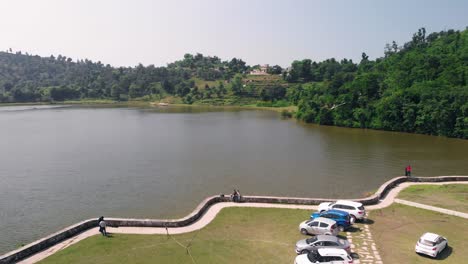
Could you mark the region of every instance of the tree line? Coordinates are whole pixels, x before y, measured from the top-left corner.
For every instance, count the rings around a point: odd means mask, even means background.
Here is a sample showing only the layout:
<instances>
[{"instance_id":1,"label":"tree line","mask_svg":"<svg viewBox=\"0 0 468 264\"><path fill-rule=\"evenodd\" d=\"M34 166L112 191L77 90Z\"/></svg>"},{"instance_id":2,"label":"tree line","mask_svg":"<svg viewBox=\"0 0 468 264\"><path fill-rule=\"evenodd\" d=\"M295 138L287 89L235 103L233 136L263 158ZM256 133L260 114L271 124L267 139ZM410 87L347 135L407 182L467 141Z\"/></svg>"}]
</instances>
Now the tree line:
<instances>
[{"instance_id":1,"label":"tree line","mask_svg":"<svg viewBox=\"0 0 468 264\"><path fill-rule=\"evenodd\" d=\"M205 56L201 54L186 54L182 59L161 67L138 65L134 67L116 67L88 60L74 60L61 55L46 57L35 56L12 51L0 52L0 102L43 102L91 98L122 101L141 98L150 100L173 96L179 97L186 103L191 104L198 101L215 99L224 103L229 98L249 98L265 102L297 105L296 119L325 125L388 130L463 138L468 138L468 89L466 80L468 72L468 34L466 29L462 31L450 30L426 34L426 29L422 28L415 33L410 41L400 46L395 42L385 45L383 57L372 60L363 52L359 63L347 59L337 60L333 58L318 62L308 59L294 61L286 70L277 65L268 68L268 73L282 76L281 82L258 81L250 82L248 72L260 65L249 66L243 60L236 58L224 61L215 56ZM201 87L195 84L196 80L207 81Z\"/></svg>"},{"instance_id":2,"label":"tree line","mask_svg":"<svg viewBox=\"0 0 468 264\"><path fill-rule=\"evenodd\" d=\"M317 63L306 60L293 62L291 71L284 77L293 84L288 91L289 100L298 106L296 117L307 122L348 127L367 128L464 138L468 138L468 88L466 78L468 71L468 32L451 30L426 34L425 28L421 28L413 36L412 40L399 47L395 42L385 47L385 56L372 61L364 52L359 65L345 59L339 62L332 59Z\"/></svg>"}]
</instances>

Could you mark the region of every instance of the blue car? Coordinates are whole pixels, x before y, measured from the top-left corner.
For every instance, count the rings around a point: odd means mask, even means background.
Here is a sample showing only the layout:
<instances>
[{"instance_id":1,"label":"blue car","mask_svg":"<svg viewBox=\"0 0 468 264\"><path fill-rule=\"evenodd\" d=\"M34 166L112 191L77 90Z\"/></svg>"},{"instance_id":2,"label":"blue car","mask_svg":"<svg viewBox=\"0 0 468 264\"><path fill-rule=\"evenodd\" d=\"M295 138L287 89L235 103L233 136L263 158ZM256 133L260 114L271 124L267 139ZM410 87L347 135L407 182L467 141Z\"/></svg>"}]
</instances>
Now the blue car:
<instances>
[{"instance_id":1,"label":"blue car","mask_svg":"<svg viewBox=\"0 0 468 264\"><path fill-rule=\"evenodd\" d=\"M321 212L316 212L312 214L310 218L313 219L320 217L328 218L333 220L337 223L339 231L341 232L347 229L351 226L351 218L348 212L343 211L334 209L326 211L319 213Z\"/></svg>"}]
</instances>

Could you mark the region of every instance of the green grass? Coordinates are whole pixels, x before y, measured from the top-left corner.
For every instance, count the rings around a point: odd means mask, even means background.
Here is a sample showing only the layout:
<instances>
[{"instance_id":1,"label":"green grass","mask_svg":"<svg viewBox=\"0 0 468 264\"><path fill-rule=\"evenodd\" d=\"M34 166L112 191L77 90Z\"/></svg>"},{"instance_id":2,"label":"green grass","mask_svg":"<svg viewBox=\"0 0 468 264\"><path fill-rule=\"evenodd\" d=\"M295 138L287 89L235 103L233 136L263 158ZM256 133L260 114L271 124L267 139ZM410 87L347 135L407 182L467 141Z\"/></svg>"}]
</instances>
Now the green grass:
<instances>
[{"instance_id":1,"label":"green grass","mask_svg":"<svg viewBox=\"0 0 468 264\"><path fill-rule=\"evenodd\" d=\"M180 235L173 235L173 239L164 235L132 235L114 234L112 238L105 238L101 236L94 236L80 242L45 259L42 263L178 263L192 263L191 257L186 253L186 249L176 242L186 246L193 239L190 251L196 263L291 263L295 257L294 246L297 240L304 238L298 231L298 224L309 217L310 211L305 210L258 208L227 208L222 210L215 220L205 228L196 232Z\"/></svg>"},{"instance_id":2,"label":"green grass","mask_svg":"<svg viewBox=\"0 0 468 264\"><path fill-rule=\"evenodd\" d=\"M468 220L431 211L407 206L399 204L395 204L384 209L373 211L370 216L374 222L370 227L372 234L384 263L406 263L410 264L425 263L454 263L452 264L466 263L466 256L468 245ZM444 236L448 239L450 248L443 251L438 259L432 259L418 255L414 251L414 247L416 242L424 232L432 232Z\"/></svg>"},{"instance_id":3,"label":"green grass","mask_svg":"<svg viewBox=\"0 0 468 264\"><path fill-rule=\"evenodd\" d=\"M446 185L414 185L407 188L402 191L398 196L398 198L419 203L425 204L448 209L463 212L468 213L468 184L450 184Z\"/></svg>"}]
</instances>

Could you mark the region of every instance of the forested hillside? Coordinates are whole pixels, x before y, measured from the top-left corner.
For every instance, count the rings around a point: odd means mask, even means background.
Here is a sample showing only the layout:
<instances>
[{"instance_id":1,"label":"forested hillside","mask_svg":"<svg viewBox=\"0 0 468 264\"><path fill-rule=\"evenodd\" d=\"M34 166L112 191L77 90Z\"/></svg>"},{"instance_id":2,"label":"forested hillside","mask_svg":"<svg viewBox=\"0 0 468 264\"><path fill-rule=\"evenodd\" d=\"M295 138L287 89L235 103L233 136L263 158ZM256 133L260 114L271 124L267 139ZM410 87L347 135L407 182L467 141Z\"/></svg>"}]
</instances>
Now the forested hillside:
<instances>
[{"instance_id":1,"label":"forested hillside","mask_svg":"<svg viewBox=\"0 0 468 264\"><path fill-rule=\"evenodd\" d=\"M307 59L295 62L286 70L276 65L269 69L270 76L253 76L246 73L259 66L249 66L239 58L223 61L217 57L186 54L183 59L162 67L149 66L123 67L118 68L87 60L75 61L62 55L46 57L33 56L12 51L0 52L0 102L47 102L84 99L141 100L152 101L174 96L184 103L225 104L252 104L272 106L298 105L296 117L301 120L320 124L399 131L464 138L468 138L468 88L466 79L468 75L468 30L460 31L450 30L427 35L423 28L414 34L412 40L400 46L394 42L385 46L384 57L371 61L364 52L359 63L344 59L340 61L333 59L317 62Z\"/></svg>"},{"instance_id":2,"label":"forested hillside","mask_svg":"<svg viewBox=\"0 0 468 264\"><path fill-rule=\"evenodd\" d=\"M218 57L205 57L200 54L194 55L186 54L183 60L172 63L166 67L144 66L114 68L109 65L105 65L100 62L93 62L89 60L74 61L70 58L60 55L56 57L52 56L46 58L20 53L0 52L0 102L26 102L43 101L88 98L104 98L118 100L126 100L151 95L177 95L183 97L196 85L191 78L195 76L208 80L215 80L219 78L230 79L237 73L245 72L247 68L244 62L235 58L230 61L222 62Z\"/></svg>"},{"instance_id":3,"label":"forested hillside","mask_svg":"<svg viewBox=\"0 0 468 264\"><path fill-rule=\"evenodd\" d=\"M427 35L423 27L413 36L412 40L399 47L395 42L385 47L385 57L372 61L363 52L361 63L355 65L346 60L338 62L333 59L318 63L309 60L297 61L292 64L292 71L285 77L291 82L298 83L287 90L289 99L298 106L297 118L305 121L328 125L401 131L453 137L468 138L468 88L466 79L468 75L468 34L467 29L461 32L452 30Z\"/></svg>"}]
</instances>

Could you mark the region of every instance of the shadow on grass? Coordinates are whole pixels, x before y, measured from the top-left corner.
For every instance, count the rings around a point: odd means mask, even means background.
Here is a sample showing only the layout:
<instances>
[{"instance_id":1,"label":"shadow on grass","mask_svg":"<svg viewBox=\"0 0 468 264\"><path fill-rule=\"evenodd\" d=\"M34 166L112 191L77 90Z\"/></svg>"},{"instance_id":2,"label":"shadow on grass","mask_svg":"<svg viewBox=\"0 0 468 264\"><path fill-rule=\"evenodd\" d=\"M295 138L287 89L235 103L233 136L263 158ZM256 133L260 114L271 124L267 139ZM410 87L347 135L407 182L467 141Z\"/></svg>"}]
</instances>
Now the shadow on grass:
<instances>
[{"instance_id":1,"label":"shadow on grass","mask_svg":"<svg viewBox=\"0 0 468 264\"><path fill-rule=\"evenodd\" d=\"M358 232L361 232L362 230L361 228L354 226L350 226L349 228L344 231L347 232L354 233Z\"/></svg>"},{"instance_id":2,"label":"shadow on grass","mask_svg":"<svg viewBox=\"0 0 468 264\"><path fill-rule=\"evenodd\" d=\"M373 225L374 224L374 220L367 218L365 219L364 219L360 221L359 222L363 224L369 225Z\"/></svg>"},{"instance_id":3,"label":"shadow on grass","mask_svg":"<svg viewBox=\"0 0 468 264\"><path fill-rule=\"evenodd\" d=\"M347 240L347 236L345 235L337 235L338 238L345 240Z\"/></svg>"},{"instance_id":4,"label":"shadow on grass","mask_svg":"<svg viewBox=\"0 0 468 264\"><path fill-rule=\"evenodd\" d=\"M357 260L361 258L360 257L357 253L353 252L349 255L351 256L353 260Z\"/></svg>"},{"instance_id":5,"label":"shadow on grass","mask_svg":"<svg viewBox=\"0 0 468 264\"><path fill-rule=\"evenodd\" d=\"M422 257L433 260L444 260L448 258L452 253L453 252L453 248L451 246L447 246L443 251L438 254L436 258L433 258L429 256L421 254L417 254L420 255Z\"/></svg>"}]
</instances>

